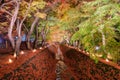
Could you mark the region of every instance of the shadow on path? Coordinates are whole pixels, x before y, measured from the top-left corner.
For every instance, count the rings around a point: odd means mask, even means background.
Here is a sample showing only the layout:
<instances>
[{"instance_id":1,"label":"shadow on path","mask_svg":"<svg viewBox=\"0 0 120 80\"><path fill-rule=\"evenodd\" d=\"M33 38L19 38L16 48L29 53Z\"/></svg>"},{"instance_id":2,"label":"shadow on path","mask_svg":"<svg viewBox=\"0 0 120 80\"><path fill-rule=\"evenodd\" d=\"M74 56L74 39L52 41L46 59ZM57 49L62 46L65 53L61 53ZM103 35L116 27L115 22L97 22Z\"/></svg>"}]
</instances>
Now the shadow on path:
<instances>
[{"instance_id":1,"label":"shadow on path","mask_svg":"<svg viewBox=\"0 0 120 80\"><path fill-rule=\"evenodd\" d=\"M0 65L0 80L116 80L120 79L120 70L113 67L109 65L105 64L101 62L100 62L97 64L93 63L95 62L89 58L89 57L82 53L74 49L70 48L67 47L67 46L56 44L54 44L42 50L37 50L36 54L28 50L26 54L19 57L18 58L14 63L10 64ZM16 64L18 66L10 66L14 64L14 65ZM4 71L5 72L1 72L3 69ZM56 55L59 54L60 52L60 55ZM8 69L9 70L4 70L6 69ZM20 63L21 62L23 63Z\"/></svg>"}]
</instances>

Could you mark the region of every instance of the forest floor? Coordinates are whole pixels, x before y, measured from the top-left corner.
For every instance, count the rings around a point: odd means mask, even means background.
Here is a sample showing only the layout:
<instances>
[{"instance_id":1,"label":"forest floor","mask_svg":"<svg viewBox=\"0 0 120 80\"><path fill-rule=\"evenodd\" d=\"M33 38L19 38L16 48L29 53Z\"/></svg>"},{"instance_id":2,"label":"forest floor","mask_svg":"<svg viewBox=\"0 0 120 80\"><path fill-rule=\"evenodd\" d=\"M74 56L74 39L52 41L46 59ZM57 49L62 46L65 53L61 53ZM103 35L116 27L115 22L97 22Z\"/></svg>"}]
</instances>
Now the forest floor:
<instances>
[{"instance_id":1,"label":"forest floor","mask_svg":"<svg viewBox=\"0 0 120 80\"><path fill-rule=\"evenodd\" d=\"M24 55L22 52L17 58L13 57L13 52L7 53L1 53L0 56L0 80L88 80L86 79L95 80L116 80L120 80L120 66L117 66L119 69L117 69L112 66L104 64L100 62L99 64L95 64L93 60L92 60L86 55L80 51L75 50L77 49L70 48L66 46L61 45L60 48L60 49L62 53L62 59L60 59L61 57L57 55L57 52L56 45L51 44L53 45L48 45L48 46L41 49L31 50L32 51L24 50ZM10 50L4 50L5 52L8 51L12 51ZM11 61L13 62L9 62L9 59L13 60ZM93 72L90 71L95 71ZM102 71L107 71L105 72ZM103 62L105 62L104 60ZM113 65L115 66L117 65Z\"/></svg>"}]
</instances>

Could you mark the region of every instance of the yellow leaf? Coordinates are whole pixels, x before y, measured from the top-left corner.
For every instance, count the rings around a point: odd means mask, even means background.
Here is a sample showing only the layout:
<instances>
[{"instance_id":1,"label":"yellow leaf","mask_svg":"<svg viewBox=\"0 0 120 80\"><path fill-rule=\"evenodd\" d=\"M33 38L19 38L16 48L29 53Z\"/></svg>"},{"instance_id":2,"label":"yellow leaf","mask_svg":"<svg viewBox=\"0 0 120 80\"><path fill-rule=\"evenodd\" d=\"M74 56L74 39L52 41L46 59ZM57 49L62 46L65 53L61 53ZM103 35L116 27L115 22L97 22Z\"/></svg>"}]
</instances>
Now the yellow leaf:
<instances>
[{"instance_id":1,"label":"yellow leaf","mask_svg":"<svg viewBox=\"0 0 120 80\"><path fill-rule=\"evenodd\" d=\"M39 12L34 15L37 16L43 19L45 19L47 15L45 13L41 13Z\"/></svg>"}]
</instances>

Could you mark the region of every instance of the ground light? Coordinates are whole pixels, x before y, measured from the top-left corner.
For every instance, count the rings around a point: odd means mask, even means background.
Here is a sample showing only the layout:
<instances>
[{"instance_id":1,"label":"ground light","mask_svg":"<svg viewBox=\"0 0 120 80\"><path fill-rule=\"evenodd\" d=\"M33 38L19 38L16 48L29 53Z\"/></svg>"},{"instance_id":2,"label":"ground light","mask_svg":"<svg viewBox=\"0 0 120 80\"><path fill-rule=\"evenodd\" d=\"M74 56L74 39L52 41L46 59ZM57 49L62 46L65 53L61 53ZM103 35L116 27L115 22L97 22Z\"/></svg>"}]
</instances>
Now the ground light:
<instances>
[{"instance_id":1,"label":"ground light","mask_svg":"<svg viewBox=\"0 0 120 80\"><path fill-rule=\"evenodd\" d=\"M106 62L109 62L108 58L107 60L106 58Z\"/></svg>"},{"instance_id":2,"label":"ground light","mask_svg":"<svg viewBox=\"0 0 120 80\"><path fill-rule=\"evenodd\" d=\"M42 47L38 48L41 49L42 49Z\"/></svg>"},{"instance_id":3,"label":"ground light","mask_svg":"<svg viewBox=\"0 0 120 80\"><path fill-rule=\"evenodd\" d=\"M84 49L82 52L85 53Z\"/></svg>"},{"instance_id":4,"label":"ground light","mask_svg":"<svg viewBox=\"0 0 120 80\"><path fill-rule=\"evenodd\" d=\"M13 60L9 58L9 61L7 62L12 63L13 61Z\"/></svg>"},{"instance_id":5,"label":"ground light","mask_svg":"<svg viewBox=\"0 0 120 80\"><path fill-rule=\"evenodd\" d=\"M38 50L35 49L31 52L36 52Z\"/></svg>"},{"instance_id":6,"label":"ground light","mask_svg":"<svg viewBox=\"0 0 120 80\"><path fill-rule=\"evenodd\" d=\"M80 49L77 50L82 51Z\"/></svg>"},{"instance_id":7,"label":"ground light","mask_svg":"<svg viewBox=\"0 0 120 80\"><path fill-rule=\"evenodd\" d=\"M15 59L17 56L15 52L13 56Z\"/></svg>"},{"instance_id":8,"label":"ground light","mask_svg":"<svg viewBox=\"0 0 120 80\"><path fill-rule=\"evenodd\" d=\"M24 51L21 51L20 54L24 54Z\"/></svg>"}]
</instances>

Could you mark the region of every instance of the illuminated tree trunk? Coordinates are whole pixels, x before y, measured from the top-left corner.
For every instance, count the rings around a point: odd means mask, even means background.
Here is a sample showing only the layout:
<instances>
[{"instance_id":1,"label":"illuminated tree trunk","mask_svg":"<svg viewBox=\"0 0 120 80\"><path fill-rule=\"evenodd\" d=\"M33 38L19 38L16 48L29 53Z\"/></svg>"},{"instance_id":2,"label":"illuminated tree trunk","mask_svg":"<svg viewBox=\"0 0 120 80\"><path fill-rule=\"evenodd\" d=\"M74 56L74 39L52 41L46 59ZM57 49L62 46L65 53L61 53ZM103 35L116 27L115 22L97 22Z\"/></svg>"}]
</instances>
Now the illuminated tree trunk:
<instances>
[{"instance_id":1,"label":"illuminated tree trunk","mask_svg":"<svg viewBox=\"0 0 120 80\"><path fill-rule=\"evenodd\" d=\"M45 35L46 37L45 32L45 28L44 26L41 32L42 42L42 46L46 45L45 44L45 37L46 39Z\"/></svg>"},{"instance_id":2,"label":"illuminated tree trunk","mask_svg":"<svg viewBox=\"0 0 120 80\"><path fill-rule=\"evenodd\" d=\"M105 55L107 55L107 53L105 49L106 45L105 37L104 32L101 32L102 36L102 42L104 50Z\"/></svg>"},{"instance_id":3,"label":"illuminated tree trunk","mask_svg":"<svg viewBox=\"0 0 120 80\"><path fill-rule=\"evenodd\" d=\"M28 14L30 8L31 0L30 1L30 3L27 10L26 11L26 12L24 17L21 21L20 23L18 18L17 23L17 30L18 38L16 42L15 52L17 56L18 54L19 56L21 42L22 41L21 38L22 40L21 34L23 22L24 22Z\"/></svg>"},{"instance_id":4,"label":"illuminated tree trunk","mask_svg":"<svg viewBox=\"0 0 120 80\"><path fill-rule=\"evenodd\" d=\"M27 45L28 49L31 49L30 42L30 37L35 27L39 20L39 17L36 17L33 23L32 23L30 31L28 32L27 39Z\"/></svg>"},{"instance_id":5,"label":"illuminated tree trunk","mask_svg":"<svg viewBox=\"0 0 120 80\"><path fill-rule=\"evenodd\" d=\"M38 48L37 47L38 43L37 45L38 39L38 35L39 37L38 32L38 24L35 29L36 29L35 32L35 39L34 44L34 48Z\"/></svg>"},{"instance_id":6,"label":"illuminated tree trunk","mask_svg":"<svg viewBox=\"0 0 120 80\"><path fill-rule=\"evenodd\" d=\"M103 32L101 32L102 34L102 43L104 47L106 44L105 40L105 36Z\"/></svg>"},{"instance_id":7,"label":"illuminated tree trunk","mask_svg":"<svg viewBox=\"0 0 120 80\"><path fill-rule=\"evenodd\" d=\"M13 27L17 18L18 13L19 9L19 3L16 1L17 6L15 7L15 11L13 16L12 17L11 21L10 26L8 29L8 36L11 43L13 50L15 47L15 43L14 39L12 35Z\"/></svg>"},{"instance_id":8,"label":"illuminated tree trunk","mask_svg":"<svg viewBox=\"0 0 120 80\"><path fill-rule=\"evenodd\" d=\"M103 33L103 28L100 29L100 30L102 37L102 41L103 49L106 56L107 54L107 53L105 49L106 45L106 41L104 31Z\"/></svg>"},{"instance_id":9,"label":"illuminated tree trunk","mask_svg":"<svg viewBox=\"0 0 120 80\"><path fill-rule=\"evenodd\" d=\"M21 35L19 35L17 40L16 43L15 52L17 56L19 55L20 51L21 39Z\"/></svg>"},{"instance_id":10,"label":"illuminated tree trunk","mask_svg":"<svg viewBox=\"0 0 120 80\"><path fill-rule=\"evenodd\" d=\"M43 26L43 28L40 34L42 39L42 46L43 46L47 45L45 44L47 35L49 31L49 28L46 28L46 26Z\"/></svg>"}]
</instances>

